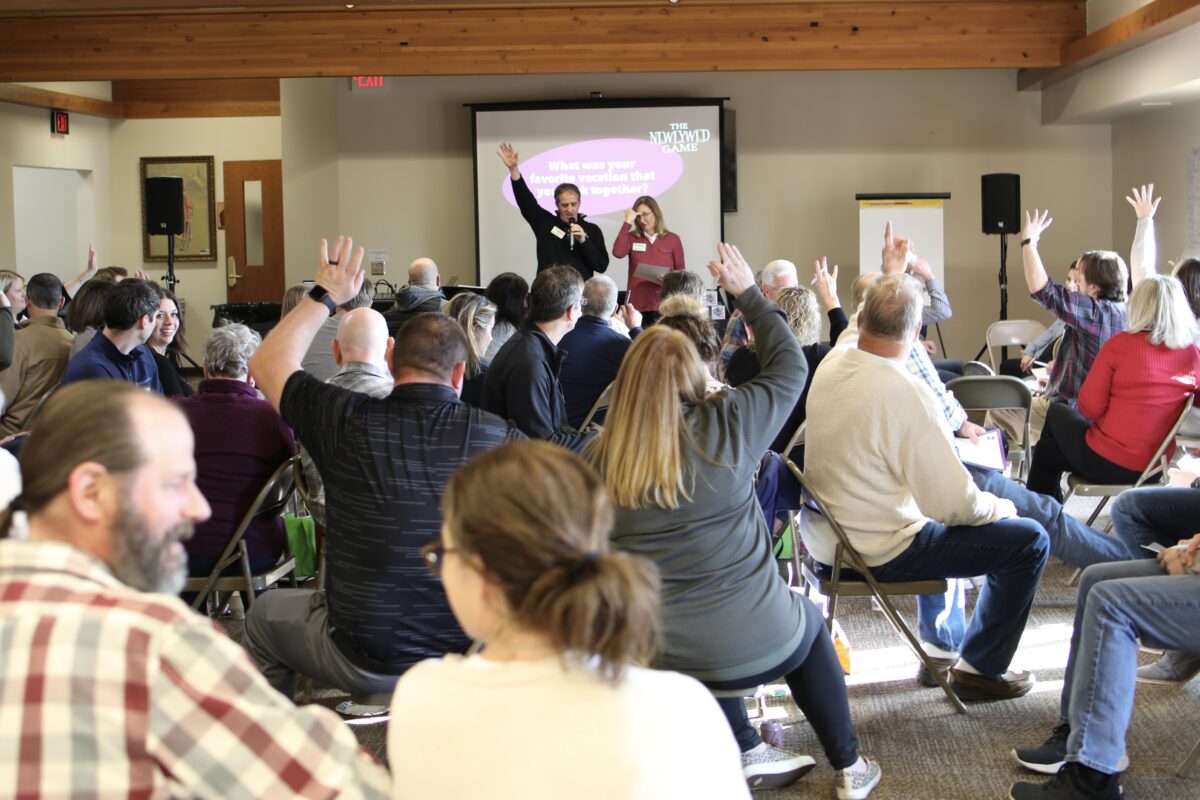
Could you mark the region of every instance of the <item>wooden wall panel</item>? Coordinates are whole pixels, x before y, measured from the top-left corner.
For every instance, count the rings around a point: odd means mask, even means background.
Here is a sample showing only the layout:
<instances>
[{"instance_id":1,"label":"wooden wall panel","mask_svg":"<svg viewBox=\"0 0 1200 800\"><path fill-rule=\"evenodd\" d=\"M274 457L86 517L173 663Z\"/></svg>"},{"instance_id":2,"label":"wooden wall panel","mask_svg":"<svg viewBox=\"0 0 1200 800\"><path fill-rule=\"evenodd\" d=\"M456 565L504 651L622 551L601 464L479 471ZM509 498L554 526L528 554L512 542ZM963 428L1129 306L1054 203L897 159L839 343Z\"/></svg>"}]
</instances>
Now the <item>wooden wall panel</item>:
<instances>
[{"instance_id":1,"label":"wooden wall panel","mask_svg":"<svg viewBox=\"0 0 1200 800\"><path fill-rule=\"evenodd\" d=\"M279 79L191 79L169 80L154 79L112 81L112 100L123 107L125 116L132 118L242 116L278 116L280 112Z\"/></svg>"},{"instance_id":2,"label":"wooden wall panel","mask_svg":"<svg viewBox=\"0 0 1200 800\"><path fill-rule=\"evenodd\" d=\"M432 10L175 14L154 16L12 17L0 25L0 81L341 76L359 74L434 75L745 70L1058 67L1063 46L1085 34L1085 4L1080 0L1010 0L1006 2L942 2L711 3L652 6L557 6L532 9L503 7Z\"/></svg>"}]
</instances>

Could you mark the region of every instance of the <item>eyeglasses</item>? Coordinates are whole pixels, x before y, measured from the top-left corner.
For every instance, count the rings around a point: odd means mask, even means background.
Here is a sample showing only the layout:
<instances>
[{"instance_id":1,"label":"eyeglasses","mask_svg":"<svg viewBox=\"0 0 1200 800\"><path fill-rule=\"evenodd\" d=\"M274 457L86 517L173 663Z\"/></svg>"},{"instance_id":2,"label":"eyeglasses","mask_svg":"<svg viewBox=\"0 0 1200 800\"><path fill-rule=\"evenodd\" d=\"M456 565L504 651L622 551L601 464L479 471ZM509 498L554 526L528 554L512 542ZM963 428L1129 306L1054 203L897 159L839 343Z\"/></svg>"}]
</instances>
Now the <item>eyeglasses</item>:
<instances>
[{"instance_id":1,"label":"eyeglasses","mask_svg":"<svg viewBox=\"0 0 1200 800\"><path fill-rule=\"evenodd\" d=\"M458 552L458 548L448 548L444 546L440 539L429 542L421 548L420 554L430 572L436 577L440 577L445 554L449 553Z\"/></svg>"}]
</instances>

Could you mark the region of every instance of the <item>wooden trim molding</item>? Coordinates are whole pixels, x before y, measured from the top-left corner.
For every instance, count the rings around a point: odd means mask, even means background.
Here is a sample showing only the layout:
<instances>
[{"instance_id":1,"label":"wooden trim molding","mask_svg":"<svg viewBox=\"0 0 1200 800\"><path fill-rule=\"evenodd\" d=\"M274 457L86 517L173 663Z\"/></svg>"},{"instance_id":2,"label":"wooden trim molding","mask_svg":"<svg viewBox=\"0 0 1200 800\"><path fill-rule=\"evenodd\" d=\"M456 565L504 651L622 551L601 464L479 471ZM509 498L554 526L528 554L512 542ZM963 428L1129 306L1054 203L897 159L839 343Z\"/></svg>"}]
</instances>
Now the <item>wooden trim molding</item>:
<instances>
[{"instance_id":1,"label":"wooden trim molding","mask_svg":"<svg viewBox=\"0 0 1200 800\"><path fill-rule=\"evenodd\" d=\"M111 118L121 118L125 116L123 108L119 104L108 101L71 94L52 91L16 84L0 84L0 102L51 109L58 109L78 113Z\"/></svg>"},{"instance_id":2,"label":"wooden trim molding","mask_svg":"<svg viewBox=\"0 0 1200 800\"><path fill-rule=\"evenodd\" d=\"M0 80L115 80L155 78L270 78L357 75L449 75L845 69L1058 67L1063 47L1086 32L1085 5L1081 0L835 2L683 2L672 5L662 3L565 5L507 4L440 9L396 4L387 10L217 12L144 15L10 17L0 27Z\"/></svg>"},{"instance_id":3,"label":"wooden trim molding","mask_svg":"<svg viewBox=\"0 0 1200 800\"><path fill-rule=\"evenodd\" d=\"M0 84L0 101L36 107L60 109L78 113L111 118L167 118L202 117L280 116L279 83L278 79L216 80L199 81L178 80L114 81L112 85L112 102L15 84Z\"/></svg>"}]
</instances>

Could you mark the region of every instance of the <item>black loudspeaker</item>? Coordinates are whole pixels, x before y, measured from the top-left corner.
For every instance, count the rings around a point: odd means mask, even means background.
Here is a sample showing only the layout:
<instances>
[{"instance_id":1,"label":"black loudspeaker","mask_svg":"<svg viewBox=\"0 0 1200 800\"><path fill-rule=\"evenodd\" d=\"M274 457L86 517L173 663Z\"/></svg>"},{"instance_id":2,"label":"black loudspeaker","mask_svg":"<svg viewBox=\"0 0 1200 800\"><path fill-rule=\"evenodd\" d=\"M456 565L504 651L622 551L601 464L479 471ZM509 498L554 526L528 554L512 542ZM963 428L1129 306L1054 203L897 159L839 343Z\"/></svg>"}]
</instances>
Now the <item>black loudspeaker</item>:
<instances>
[{"instance_id":1,"label":"black loudspeaker","mask_svg":"<svg viewBox=\"0 0 1200 800\"><path fill-rule=\"evenodd\" d=\"M736 118L734 109L722 109L720 182L721 204L723 212L737 212L738 206L737 173Z\"/></svg>"},{"instance_id":2,"label":"black loudspeaker","mask_svg":"<svg viewBox=\"0 0 1200 800\"><path fill-rule=\"evenodd\" d=\"M982 228L984 234L1018 234L1021 227L1020 216L1020 176L1016 174L997 173L981 175L982 214Z\"/></svg>"},{"instance_id":3,"label":"black loudspeaker","mask_svg":"<svg viewBox=\"0 0 1200 800\"><path fill-rule=\"evenodd\" d=\"M145 179L145 197L146 231L149 235L183 234L184 228L183 178L178 177L153 177Z\"/></svg>"}]
</instances>

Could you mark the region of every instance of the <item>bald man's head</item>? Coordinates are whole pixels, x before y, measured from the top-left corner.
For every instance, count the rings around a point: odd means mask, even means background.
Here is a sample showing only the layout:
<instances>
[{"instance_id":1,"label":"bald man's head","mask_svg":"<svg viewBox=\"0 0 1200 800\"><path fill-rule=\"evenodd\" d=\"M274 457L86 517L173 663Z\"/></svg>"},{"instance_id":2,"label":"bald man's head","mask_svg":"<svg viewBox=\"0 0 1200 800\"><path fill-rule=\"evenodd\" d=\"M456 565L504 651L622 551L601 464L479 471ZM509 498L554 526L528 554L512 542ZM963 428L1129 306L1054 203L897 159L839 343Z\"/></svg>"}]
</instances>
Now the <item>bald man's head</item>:
<instances>
[{"instance_id":1,"label":"bald man's head","mask_svg":"<svg viewBox=\"0 0 1200 800\"><path fill-rule=\"evenodd\" d=\"M353 361L369 363L385 369L389 368L390 359L389 350L392 341L388 333L387 323L382 314L370 308L357 308L342 316L333 344L333 349L336 363L340 366L346 362Z\"/></svg>"},{"instance_id":2,"label":"bald man's head","mask_svg":"<svg viewBox=\"0 0 1200 800\"><path fill-rule=\"evenodd\" d=\"M440 278L438 268L433 260L425 257L414 259L409 268L409 285L414 286L436 287L440 285Z\"/></svg>"}]
</instances>

